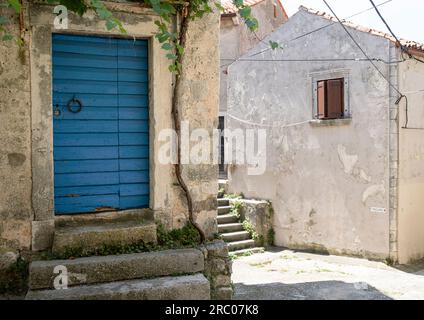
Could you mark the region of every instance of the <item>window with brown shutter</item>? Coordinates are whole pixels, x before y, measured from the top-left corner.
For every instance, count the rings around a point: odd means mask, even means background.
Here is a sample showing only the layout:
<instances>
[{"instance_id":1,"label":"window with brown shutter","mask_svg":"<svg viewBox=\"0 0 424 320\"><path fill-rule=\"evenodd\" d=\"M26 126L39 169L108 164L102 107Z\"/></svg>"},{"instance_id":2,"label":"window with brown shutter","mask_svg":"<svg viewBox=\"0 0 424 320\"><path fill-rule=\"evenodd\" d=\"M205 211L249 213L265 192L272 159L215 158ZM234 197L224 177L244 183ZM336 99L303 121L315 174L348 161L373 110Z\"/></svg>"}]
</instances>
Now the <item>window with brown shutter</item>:
<instances>
[{"instance_id":1,"label":"window with brown shutter","mask_svg":"<svg viewBox=\"0 0 424 320\"><path fill-rule=\"evenodd\" d=\"M344 117L344 78L335 79L323 80L317 82L317 113L316 117L319 119L339 119Z\"/></svg>"}]
</instances>

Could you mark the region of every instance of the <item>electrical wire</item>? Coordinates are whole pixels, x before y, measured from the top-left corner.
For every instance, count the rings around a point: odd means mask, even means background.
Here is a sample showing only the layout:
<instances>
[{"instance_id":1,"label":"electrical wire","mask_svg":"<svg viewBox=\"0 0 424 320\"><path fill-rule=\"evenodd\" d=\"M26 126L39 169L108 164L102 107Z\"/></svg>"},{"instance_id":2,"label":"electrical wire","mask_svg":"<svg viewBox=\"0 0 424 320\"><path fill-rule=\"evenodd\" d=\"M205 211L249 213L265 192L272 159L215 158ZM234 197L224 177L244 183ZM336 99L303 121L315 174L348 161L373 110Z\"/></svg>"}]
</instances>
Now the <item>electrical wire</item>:
<instances>
[{"instance_id":1,"label":"electrical wire","mask_svg":"<svg viewBox=\"0 0 424 320\"><path fill-rule=\"evenodd\" d=\"M287 43L294 41L314 33L336 24L338 22L331 22L331 23L319 28L312 30L308 32L295 37L287 41ZM259 37L256 32L253 32L256 38L262 43L268 46L266 49L260 51L248 56L250 58L255 56L266 52L272 49L269 45L269 44ZM349 16L342 20L344 21L351 18L359 15L374 9L375 8L371 7L369 8L361 11ZM220 59L223 60L232 60L232 62L219 66L222 67L227 67L240 60L241 58L240 56L239 58L233 59ZM388 3L394 1L392 0L388 0L386 1L381 3L376 6L382 6Z\"/></svg>"},{"instance_id":2,"label":"electrical wire","mask_svg":"<svg viewBox=\"0 0 424 320\"><path fill-rule=\"evenodd\" d=\"M295 37L287 41L287 42L291 42L299 39L319 31L329 27L337 23L338 22L332 22L329 24L321 27ZM347 17L343 19L343 21L347 21L346 20L354 17L374 9L374 6L369 8L361 11ZM272 49L268 47L266 49L251 55L250 57L251 57L268 51ZM377 5L378 6L382 6L393 1L394 0L388 0L384 2ZM260 41L263 42L263 39Z\"/></svg>"},{"instance_id":3,"label":"electrical wire","mask_svg":"<svg viewBox=\"0 0 424 320\"><path fill-rule=\"evenodd\" d=\"M405 52L405 53L409 55L409 57L419 62L424 63L424 61L412 55L406 47L402 45L402 44L398 38L394 33L380 12L377 7L374 3L373 0L370 0L370 1L374 8L376 12L389 31L390 33L395 39L397 43L400 47L402 52ZM404 94L403 96L405 99L406 106L405 107L405 123L403 127L403 128L407 129L408 127L409 116L408 113L408 99ZM402 98L403 97L400 97L397 102L399 103ZM403 53L402 53L402 57L403 57Z\"/></svg>"},{"instance_id":4,"label":"electrical wire","mask_svg":"<svg viewBox=\"0 0 424 320\"><path fill-rule=\"evenodd\" d=\"M334 62L343 61L362 62L366 62L371 60L376 62L380 62L389 65L404 62L399 60L397 61L387 61L383 59L379 58L372 58L368 59L360 58L333 58L311 59L256 59L243 58L236 60L239 62L243 61L254 62ZM222 61L230 60L231 62L227 64L220 65L220 67L224 67L231 64L235 59L224 58L219 59Z\"/></svg>"},{"instance_id":5,"label":"electrical wire","mask_svg":"<svg viewBox=\"0 0 424 320\"><path fill-rule=\"evenodd\" d=\"M373 7L380 18L390 33L395 39L398 45L400 46L401 50L409 55L409 58L411 58L419 62L424 63L424 61L412 55L407 48L403 45L399 39L394 33L382 15L375 4L374 4L373 0L369 0L373 6Z\"/></svg>"},{"instance_id":6,"label":"electrical wire","mask_svg":"<svg viewBox=\"0 0 424 320\"><path fill-rule=\"evenodd\" d=\"M399 95L399 97L394 104L399 105L400 102L404 97L406 106L405 105L406 111L406 120L405 124L402 128L407 128L408 122L408 117L407 113L408 107L408 100L406 96L400 92L400 90L394 86L391 82L376 65L369 57L365 51L355 39L352 34L348 31L346 27L338 17L326 0L322 0L338 21L345 31L360 50L373 66L379 73L387 82L391 88L393 88Z\"/></svg>"},{"instance_id":7,"label":"electrical wire","mask_svg":"<svg viewBox=\"0 0 424 320\"><path fill-rule=\"evenodd\" d=\"M247 124L248 125L264 127L275 128L286 128L300 125L308 123L309 123L313 120L310 119L303 121L292 123L287 124L283 125L278 125L259 123L253 122L243 119L237 117L231 114L228 113L225 115L241 123Z\"/></svg>"},{"instance_id":8,"label":"electrical wire","mask_svg":"<svg viewBox=\"0 0 424 320\"><path fill-rule=\"evenodd\" d=\"M362 53L368 60L378 72L397 93L401 96L403 96L403 94L398 90L400 89L396 88L377 66L375 64L358 42L356 40L353 36L347 29L347 28L336 14L334 11L327 2L328 1L324 0L323 1L334 16L347 34L352 40Z\"/></svg>"}]
</instances>

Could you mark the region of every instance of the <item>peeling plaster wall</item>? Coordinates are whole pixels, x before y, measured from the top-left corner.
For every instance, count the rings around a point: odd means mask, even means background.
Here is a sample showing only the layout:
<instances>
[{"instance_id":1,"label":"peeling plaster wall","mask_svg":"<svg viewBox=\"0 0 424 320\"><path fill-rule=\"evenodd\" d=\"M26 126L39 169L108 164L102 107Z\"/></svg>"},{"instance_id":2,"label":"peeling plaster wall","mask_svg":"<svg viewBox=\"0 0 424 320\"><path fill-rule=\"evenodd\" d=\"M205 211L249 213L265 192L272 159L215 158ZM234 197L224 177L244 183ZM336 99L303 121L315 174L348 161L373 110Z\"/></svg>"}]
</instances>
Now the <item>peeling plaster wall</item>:
<instances>
[{"instance_id":1,"label":"peeling plaster wall","mask_svg":"<svg viewBox=\"0 0 424 320\"><path fill-rule=\"evenodd\" d=\"M424 88L424 64L409 59L407 62L400 64L400 89L408 98L408 126L410 129L400 129L399 140L399 171L398 236L399 258L399 263L405 263L424 257L424 251L424 151L424 92L415 92ZM406 119L405 104L403 100L399 114L399 118L400 126L404 126Z\"/></svg>"},{"instance_id":2,"label":"peeling plaster wall","mask_svg":"<svg viewBox=\"0 0 424 320\"><path fill-rule=\"evenodd\" d=\"M29 249L31 244L31 222L32 218L31 201L31 151L30 136L31 124L29 59L28 50L20 50L14 41L0 41L0 168L0 253L4 247L13 251L20 249ZM20 33L18 18L13 11L0 7L0 15L5 15L13 22L10 27L10 33L18 37ZM29 39L25 34L24 39Z\"/></svg>"},{"instance_id":3,"label":"peeling plaster wall","mask_svg":"<svg viewBox=\"0 0 424 320\"><path fill-rule=\"evenodd\" d=\"M221 59L236 59L241 56L260 42L260 39L264 38L287 20L277 2L272 0L265 0L251 7L252 15L259 21L259 28L256 32L257 36L249 30L243 21L238 17L221 17L220 36L220 55ZM224 66L232 61L223 60L221 61L220 84L220 112L225 112L227 108L227 66ZM274 2L277 6L276 17L274 15Z\"/></svg>"},{"instance_id":4,"label":"peeling plaster wall","mask_svg":"<svg viewBox=\"0 0 424 320\"><path fill-rule=\"evenodd\" d=\"M216 9L213 14L208 14L204 18L190 22L187 37L187 43L184 58L184 69L182 75L179 104L181 120L189 122L190 131L200 128L205 129L209 132L209 136L212 137L213 131L218 125L219 92L219 13ZM217 225L216 221L217 211L216 195L218 188L218 166L210 164L189 164L183 166L183 176L192 195L194 216L196 220L205 230L207 237L212 238L217 231ZM197 145L199 141L190 141L190 147ZM211 147L209 157L213 158L214 151ZM181 192L179 186L177 191Z\"/></svg>"},{"instance_id":5,"label":"peeling plaster wall","mask_svg":"<svg viewBox=\"0 0 424 320\"><path fill-rule=\"evenodd\" d=\"M245 62L239 61L229 68L228 118L227 128L254 128L265 129L267 133L267 166L264 174L257 176L247 175L246 166L239 165L230 167L230 192L243 192L244 196L272 200L274 213L275 244L295 248L303 248L383 259L389 256L389 107L391 102L388 84L368 62L337 61L329 62ZM329 24L328 20L301 10L263 42L273 40L284 44L284 51L268 51L254 58L259 59L314 59L363 58L361 53L339 24L335 24L296 41L288 41L299 35ZM319 73L348 74L351 121L335 121L324 124L308 122L313 118L312 77ZM351 29L354 36L371 57L391 60L390 44L387 40ZM386 64L378 63L379 70L388 75L391 70ZM262 50L266 46L261 44L245 55ZM371 212L372 207L385 209L384 213ZM240 118L256 125L240 122Z\"/></svg>"}]
</instances>

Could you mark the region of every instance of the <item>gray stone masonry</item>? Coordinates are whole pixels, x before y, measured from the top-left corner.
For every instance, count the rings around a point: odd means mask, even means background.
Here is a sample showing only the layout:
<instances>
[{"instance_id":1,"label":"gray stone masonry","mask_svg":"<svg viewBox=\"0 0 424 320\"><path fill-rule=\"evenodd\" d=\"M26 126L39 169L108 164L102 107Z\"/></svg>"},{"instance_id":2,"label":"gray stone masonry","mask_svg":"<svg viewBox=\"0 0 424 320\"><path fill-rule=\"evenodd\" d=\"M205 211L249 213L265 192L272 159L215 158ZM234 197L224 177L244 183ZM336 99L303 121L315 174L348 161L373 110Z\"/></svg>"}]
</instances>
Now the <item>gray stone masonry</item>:
<instances>
[{"instance_id":1,"label":"gray stone masonry","mask_svg":"<svg viewBox=\"0 0 424 320\"><path fill-rule=\"evenodd\" d=\"M228 253L228 248L225 242L221 240L217 240L210 243L204 244L203 251L205 258L205 267L204 274L210 280L211 295L211 299L216 300L232 300L233 292L231 281L232 263Z\"/></svg>"}]
</instances>

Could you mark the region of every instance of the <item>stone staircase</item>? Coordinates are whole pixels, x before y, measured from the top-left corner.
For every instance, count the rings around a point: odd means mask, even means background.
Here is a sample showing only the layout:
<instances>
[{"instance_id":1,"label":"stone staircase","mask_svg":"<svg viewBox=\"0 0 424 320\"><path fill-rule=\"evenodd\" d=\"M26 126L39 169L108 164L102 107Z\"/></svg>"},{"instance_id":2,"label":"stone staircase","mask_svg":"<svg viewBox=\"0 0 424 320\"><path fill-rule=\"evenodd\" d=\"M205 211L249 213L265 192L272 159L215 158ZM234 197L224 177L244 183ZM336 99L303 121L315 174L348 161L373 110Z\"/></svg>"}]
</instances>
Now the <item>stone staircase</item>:
<instances>
[{"instance_id":1,"label":"stone staircase","mask_svg":"<svg viewBox=\"0 0 424 320\"><path fill-rule=\"evenodd\" d=\"M226 187L226 180L219 180L219 189L217 201L218 203L218 217L217 215L218 231L221 239L227 243L229 251L232 255L241 255L245 254L263 252L264 248L256 246L256 244L249 233L243 227L243 225L238 217L231 213L231 207L228 199L224 198Z\"/></svg>"},{"instance_id":2,"label":"stone staircase","mask_svg":"<svg viewBox=\"0 0 424 320\"><path fill-rule=\"evenodd\" d=\"M205 257L201 250L194 248L103 256L91 256L73 259L33 261L29 267L29 291L25 299L32 300L50 300L133 299L141 300L148 299L176 299L180 300L201 299L211 299L210 283L202 272L205 268ZM107 215L80 216L70 217L65 220L58 219L53 246L53 252L62 252L70 248L79 249L82 245L85 250L92 250L101 246L118 244L130 244L142 241L152 243L156 242L156 227L152 216L131 214L122 214L118 217ZM67 289L55 290L55 283L58 276L67 278Z\"/></svg>"}]
</instances>

